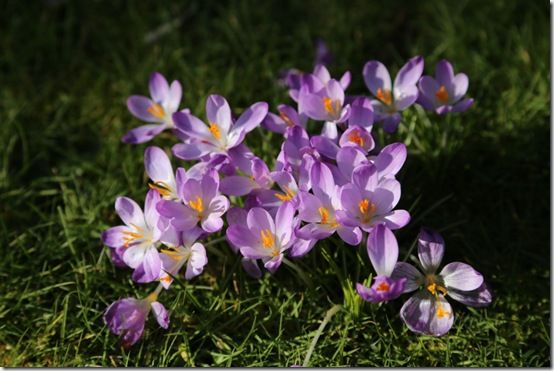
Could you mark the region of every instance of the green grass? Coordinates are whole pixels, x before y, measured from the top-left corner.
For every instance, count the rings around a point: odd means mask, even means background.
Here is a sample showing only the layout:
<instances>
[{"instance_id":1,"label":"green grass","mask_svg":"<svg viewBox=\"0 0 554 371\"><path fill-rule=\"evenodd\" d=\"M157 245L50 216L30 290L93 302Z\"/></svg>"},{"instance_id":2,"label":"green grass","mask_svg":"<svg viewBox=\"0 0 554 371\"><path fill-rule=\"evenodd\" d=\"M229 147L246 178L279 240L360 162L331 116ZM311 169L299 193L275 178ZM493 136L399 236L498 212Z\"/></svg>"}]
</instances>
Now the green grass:
<instances>
[{"instance_id":1,"label":"green grass","mask_svg":"<svg viewBox=\"0 0 554 371\"><path fill-rule=\"evenodd\" d=\"M315 366L550 366L549 161L549 12L546 2L508 1L399 1L381 2L312 1L275 2L233 1L208 6L200 2L77 2L67 1L5 2L0 9L0 118L0 326L0 364L10 366L286 366L302 363L325 313L336 304L343 306L322 331L309 364ZM127 112L124 103L127 95L147 93L148 74L155 69L184 85L183 105L202 115L206 95L217 92L227 97L236 113L254 101L266 100L274 110L278 103L289 101L284 91L274 83L278 70L292 66L310 70L313 58L312 38L323 36L336 57L332 69L334 76L349 68L354 75L349 93L365 93L360 69L368 59L379 59L396 70L409 56L423 54L428 74L440 58L447 58L470 76L470 95L477 99L474 108L464 114L444 118L411 109L398 133L380 139L407 142L410 153L400 177L404 193L399 206L410 210L414 221L397 233L403 259L422 225L441 230L447 243L446 261L463 260L482 272L494 290L495 301L488 309L476 310L454 304L456 319L449 335L439 338L413 335L397 315L404 298L382 307L361 302L352 291L352 283L369 276L372 269L363 250L346 247L336 239L321 242L308 256L294 262L301 271L284 265L275 276L252 281L241 269L239 260L224 243L208 250L210 262L204 274L183 286L175 285L159 298L171 311L171 325L166 332L149 319L143 340L126 352L100 319L107 305L120 297L146 294L153 286L132 284L129 271L113 268L98 238L103 230L119 223L112 204L119 194L143 200L146 188L142 156L145 146L122 145L119 137L139 123ZM266 161L276 156L278 136L255 130L247 142ZM144 35L179 16L183 24L152 43L144 43ZM156 138L154 144L168 148L176 141L168 135Z\"/></svg>"}]
</instances>

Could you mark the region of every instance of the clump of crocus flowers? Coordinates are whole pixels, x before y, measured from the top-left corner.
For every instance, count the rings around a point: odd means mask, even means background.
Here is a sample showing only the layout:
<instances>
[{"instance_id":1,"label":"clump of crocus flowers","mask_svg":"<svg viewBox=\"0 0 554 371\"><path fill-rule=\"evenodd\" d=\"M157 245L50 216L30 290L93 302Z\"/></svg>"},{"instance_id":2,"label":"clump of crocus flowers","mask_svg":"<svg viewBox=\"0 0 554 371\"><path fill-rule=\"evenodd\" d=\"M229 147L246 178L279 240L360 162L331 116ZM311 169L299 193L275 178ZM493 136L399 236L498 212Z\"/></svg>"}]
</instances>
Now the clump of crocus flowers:
<instances>
[{"instance_id":1,"label":"clump of crocus flowers","mask_svg":"<svg viewBox=\"0 0 554 371\"><path fill-rule=\"evenodd\" d=\"M378 61L368 61L363 69L363 77L370 94L353 96L345 94L352 78L348 70L337 81L322 62L330 60L326 48L320 48L313 73L303 73L297 70L286 71L282 80L295 104L280 104L273 113L266 102L254 103L235 116L227 100L221 95L210 95L206 101L206 122L187 109L180 109L181 85L176 80L169 84L161 73L152 73L149 84L150 98L132 95L127 102L130 113L148 124L132 130L123 137L124 142L137 144L151 140L165 129L170 129L180 141L171 148L173 156L189 162L188 168L173 169L167 152L152 145L144 150L144 164L149 180L143 209L136 201L123 196L116 199L115 209L124 224L107 229L102 236L103 243L110 248L113 264L133 269L132 279L139 284L158 282L157 288L143 299L127 298L118 300L107 308L104 319L111 331L122 337L125 347L134 344L142 335L148 313L152 310L161 328L169 327L169 313L157 299L182 273L187 281L201 274L208 261L204 242L217 234L224 235L231 249L240 256L245 271L254 278L277 271L285 258L299 258L309 253L320 241L336 234L347 245L367 244L367 252L376 274L368 287L358 282L356 289L361 298L372 303L392 301L405 293L415 292L402 307L400 315L410 330L417 333L440 336L451 328L454 316L446 296L464 304L478 307L490 304L491 294L481 274L463 262L449 263L437 273L444 251L444 241L438 233L422 228L418 241L419 268L398 260L399 248L393 232L410 223L410 212L397 208L401 195L401 185L396 176L406 160L408 150L402 142L377 147L372 132L376 123L381 123L385 132L395 132L402 119L402 112L415 104L440 114L465 111L473 103L473 99L462 99L467 90L468 80L465 74L454 74L451 64L444 60L437 65L435 77L423 76L424 60L419 56L410 59L398 72L393 83L386 67ZM257 126L282 135L280 150L273 164L267 164L246 145L246 137Z\"/></svg>"}]
</instances>

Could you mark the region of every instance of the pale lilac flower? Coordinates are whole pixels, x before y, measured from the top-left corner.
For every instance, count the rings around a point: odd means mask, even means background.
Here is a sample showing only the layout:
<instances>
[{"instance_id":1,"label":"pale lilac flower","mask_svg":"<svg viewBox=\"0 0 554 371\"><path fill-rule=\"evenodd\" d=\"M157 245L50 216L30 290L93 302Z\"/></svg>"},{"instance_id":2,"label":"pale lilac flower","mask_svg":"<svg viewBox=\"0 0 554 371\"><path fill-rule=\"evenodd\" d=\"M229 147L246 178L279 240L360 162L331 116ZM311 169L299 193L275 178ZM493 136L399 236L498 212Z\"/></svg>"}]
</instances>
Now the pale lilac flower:
<instances>
[{"instance_id":1,"label":"pale lilac flower","mask_svg":"<svg viewBox=\"0 0 554 371\"><path fill-rule=\"evenodd\" d=\"M394 299L401 295L404 289L406 278L395 279L391 277L398 259L398 246L397 241L392 231L382 224L376 226L368 237L367 244L367 249L368 255L377 275L373 277L374 281L373 285L369 288L357 282L356 288L358 293L364 300L375 303L385 301L389 301Z\"/></svg>"},{"instance_id":2,"label":"pale lilac flower","mask_svg":"<svg viewBox=\"0 0 554 371\"><path fill-rule=\"evenodd\" d=\"M402 306L400 314L402 319L411 331L418 333L439 336L446 334L453 324L454 316L452 308L445 297L448 296L468 306L481 307L489 305L492 300L492 295L484 281L483 276L466 263L456 262L448 263L437 275L436 271L441 263L444 252L444 240L438 233L423 229L418 238L418 250L419 260L422 272L408 263L398 262L391 277L397 279L406 278L404 293L419 290Z\"/></svg>"},{"instance_id":3,"label":"pale lilac flower","mask_svg":"<svg viewBox=\"0 0 554 371\"><path fill-rule=\"evenodd\" d=\"M265 209L255 207L249 210L247 216L246 225L234 224L227 229L226 236L234 245L239 247L242 255L250 259L261 259L266 269L272 273L274 273L280 265L282 261L284 252L292 246L295 241L294 233L294 227L295 223L294 216L295 211L291 203L285 203L277 210L275 221Z\"/></svg>"},{"instance_id":4,"label":"pale lilac flower","mask_svg":"<svg viewBox=\"0 0 554 371\"><path fill-rule=\"evenodd\" d=\"M462 112L466 110L473 104L474 100L471 98L461 99L466 94L468 87L468 78L466 74L462 73L454 74L453 67L448 61L444 59L437 63L435 74L435 78L428 76L423 76L419 81L418 87L420 92L418 101L426 110L435 111L440 114L444 114L450 112Z\"/></svg>"},{"instance_id":5,"label":"pale lilac flower","mask_svg":"<svg viewBox=\"0 0 554 371\"><path fill-rule=\"evenodd\" d=\"M261 125L265 128L273 132L282 134L286 136L289 128L296 126L300 126L305 129L307 121L307 116L298 114L298 112L292 107L281 103L278 107L279 114L277 115L270 112L267 114L266 118L262 121Z\"/></svg>"},{"instance_id":6,"label":"pale lilac flower","mask_svg":"<svg viewBox=\"0 0 554 371\"><path fill-rule=\"evenodd\" d=\"M157 191L151 190L147 194L145 202L144 213L136 202L129 198L125 197L117 197L115 204L115 210L126 225L109 228L102 235L102 240L104 244L117 250L125 264L134 269L133 276L133 280L143 283L155 280L159 275L161 267L161 261L156 246L162 235L163 230L159 226L159 221L160 217L156 210L156 206L160 200L160 196Z\"/></svg>"},{"instance_id":7,"label":"pale lilac flower","mask_svg":"<svg viewBox=\"0 0 554 371\"><path fill-rule=\"evenodd\" d=\"M127 99L127 106L130 112L136 117L143 121L155 123L134 128L122 137L123 142L136 144L148 141L166 129L173 129L174 127L172 116L177 110L181 100L182 90L180 83L175 80L169 85L164 76L157 72L155 72L150 75L149 87L151 99L144 96L133 95ZM183 112L189 112L186 108Z\"/></svg>"},{"instance_id":8,"label":"pale lilac flower","mask_svg":"<svg viewBox=\"0 0 554 371\"><path fill-rule=\"evenodd\" d=\"M173 118L177 128L190 137L185 143L177 144L173 147L173 153L179 158L186 160L195 160L207 155L222 154L227 155L228 150L232 149L242 143L246 134L258 126L266 116L268 111L268 105L264 102L259 102L252 105L234 122L231 115L231 111L229 105L223 96L216 95L210 95L207 100L206 105L206 110L208 121L208 125L204 124L201 120L190 114L179 112L174 114Z\"/></svg>"},{"instance_id":9,"label":"pale lilac flower","mask_svg":"<svg viewBox=\"0 0 554 371\"><path fill-rule=\"evenodd\" d=\"M103 318L105 323L111 332L122 337L122 344L126 349L138 341L142 335L146 319L152 309L158 323L162 328L167 329L169 324L169 314L163 305L157 301L157 293L154 292L144 299L140 300L133 298L125 298L116 301L109 306L104 314Z\"/></svg>"},{"instance_id":10,"label":"pale lilac flower","mask_svg":"<svg viewBox=\"0 0 554 371\"><path fill-rule=\"evenodd\" d=\"M375 143L371 134L371 125L368 130L361 126L350 126L341 136L339 140L339 147L353 146L361 150L367 154L370 151L375 147Z\"/></svg>"},{"instance_id":11,"label":"pale lilac flower","mask_svg":"<svg viewBox=\"0 0 554 371\"><path fill-rule=\"evenodd\" d=\"M215 170L211 170L200 179L187 179L179 190L179 198L183 203L165 200L161 200L157 206L157 211L163 216L171 219L171 223L176 230L181 231L186 231L192 229L199 221L203 230L209 233L216 232L221 229L223 225L223 221L221 217L229 207L229 200L224 196L219 194L219 175Z\"/></svg>"},{"instance_id":12,"label":"pale lilac flower","mask_svg":"<svg viewBox=\"0 0 554 371\"><path fill-rule=\"evenodd\" d=\"M384 224L389 228L395 230L403 227L410 221L410 214L405 210L393 210L399 201L401 192L400 188L400 184L397 180L388 178L380 179L375 165L371 164L362 164L354 169L352 176L352 183L348 183L342 186L340 192L340 199L343 210L337 212L337 218L342 224L354 227L358 227L367 232L371 232L373 227L378 224Z\"/></svg>"},{"instance_id":13,"label":"pale lilac flower","mask_svg":"<svg viewBox=\"0 0 554 371\"><path fill-rule=\"evenodd\" d=\"M418 95L418 89L416 85L423 71L424 62L422 57L416 56L409 60L399 71L395 78L394 85L392 85L390 75L386 67L380 61L368 61L364 67L363 72L365 83L372 95L377 99L373 101L373 105L376 116L376 121L383 121L385 131L390 132L394 132L401 120L401 112L416 102Z\"/></svg>"},{"instance_id":14,"label":"pale lilac flower","mask_svg":"<svg viewBox=\"0 0 554 371\"><path fill-rule=\"evenodd\" d=\"M177 168L177 180L170 161L164 150L158 147L152 146L146 148L144 156L144 163L146 171L151 181L149 183L149 187L156 190L164 199L178 199L178 187L186 178L186 171L182 168Z\"/></svg>"},{"instance_id":15,"label":"pale lilac flower","mask_svg":"<svg viewBox=\"0 0 554 371\"><path fill-rule=\"evenodd\" d=\"M160 257L162 261L162 269L159 277L159 281L166 290L173 281L173 276L177 275L181 268L186 264L185 279L189 280L201 274L208 261L205 249L203 244L196 241L205 233L201 228L195 227L193 229L179 233L179 240L177 244L161 250Z\"/></svg>"}]
</instances>

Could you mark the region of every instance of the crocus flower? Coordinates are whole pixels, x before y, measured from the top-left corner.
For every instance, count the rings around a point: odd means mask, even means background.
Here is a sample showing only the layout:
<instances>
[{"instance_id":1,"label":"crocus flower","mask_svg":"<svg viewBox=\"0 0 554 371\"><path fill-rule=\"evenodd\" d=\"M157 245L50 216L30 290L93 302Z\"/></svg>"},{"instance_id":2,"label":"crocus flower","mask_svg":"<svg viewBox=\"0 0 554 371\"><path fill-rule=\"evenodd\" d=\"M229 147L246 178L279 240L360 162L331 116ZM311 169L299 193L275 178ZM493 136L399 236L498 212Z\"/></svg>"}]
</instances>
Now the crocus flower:
<instances>
[{"instance_id":1,"label":"crocus flower","mask_svg":"<svg viewBox=\"0 0 554 371\"><path fill-rule=\"evenodd\" d=\"M152 146L146 148L144 156L144 163L146 171L151 181L149 183L149 187L156 190L164 199L178 199L178 184L170 160L164 151L158 147ZM177 169L177 178L179 179L179 183L184 181L186 176L185 170L182 168Z\"/></svg>"},{"instance_id":2,"label":"crocus flower","mask_svg":"<svg viewBox=\"0 0 554 371\"><path fill-rule=\"evenodd\" d=\"M145 202L144 213L136 202L129 198L125 197L119 197L116 199L115 206L116 211L125 225L110 228L102 234L102 240L104 244L117 250L125 264L134 269L133 276L134 280L141 283L150 282L156 279L159 275L161 267L161 261L155 244L160 240L163 231L159 227L159 215L156 211L156 206L160 200L160 196L156 190L150 190L147 194Z\"/></svg>"},{"instance_id":3,"label":"crocus flower","mask_svg":"<svg viewBox=\"0 0 554 371\"><path fill-rule=\"evenodd\" d=\"M410 221L410 214L405 210L393 210L398 202L401 194L400 183L394 179L379 179L377 170L374 164L363 164L354 169L352 176L352 183L348 183L342 186L340 192L340 198L343 210L337 212L337 219L344 225L355 227L359 227L367 232L371 232L373 227L378 224L385 224L389 228L395 230L403 227Z\"/></svg>"},{"instance_id":4,"label":"crocus flower","mask_svg":"<svg viewBox=\"0 0 554 371\"><path fill-rule=\"evenodd\" d=\"M351 126L342 134L339 140L339 147L353 146L367 153L373 149L375 145L373 138L370 131L363 127L359 126Z\"/></svg>"},{"instance_id":5,"label":"crocus flower","mask_svg":"<svg viewBox=\"0 0 554 371\"><path fill-rule=\"evenodd\" d=\"M246 209L238 207L232 207L226 214L227 223L230 226L235 224L240 225L247 225L247 218L248 212ZM262 272L258 264L258 259L251 259L243 256L241 259L241 263L243 267L247 274L254 278L258 279L262 277ZM240 247L236 245L228 238L226 239L234 253L239 253Z\"/></svg>"},{"instance_id":6,"label":"crocus flower","mask_svg":"<svg viewBox=\"0 0 554 371\"><path fill-rule=\"evenodd\" d=\"M219 175L215 170L211 170L200 179L187 179L179 190L179 198L184 203L162 200L157 204L157 211L163 216L171 219L171 223L176 230L181 231L186 231L192 229L199 221L203 230L209 233L215 232L221 229L223 225L223 221L221 217L227 210L229 206L229 200L224 196L219 194Z\"/></svg>"},{"instance_id":7,"label":"crocus flower","mask_svg":"<svg viewBox=\"0 0 554 371\"><path fill-rule=\"evenodd\" d=\"M239 174L229 175L222 179L220 185L221 192L228 195L241 196L249 194L252 190L259 189L268 189L272 187L273 183L269 169L266 163L256 156L250 154L246 157L241 154L235 155L234 151L230 151L231 164L236 166Z\"/></svg>"},{"instance_id":8,"label":"crocus flower","mask_svg":"<svg viewBox=\"0 0 554 371\"><path fill-rule=\"evenodd\" d=\"M136 117L143 121L155 123L134 128L122 137L123 142L136 144L148 141L166 129L174 129L174 123L171 115L177 111L181 100L182 90L180 83L177 81L173 81L170 86L164 76L157 72L155 72L150 75L149 87L151 99L144 96L133 95L127 99L127 106L130 112ZM183 111L188 113L188 110Z\"/></svg>"},{"instance_id":9,"label":"crocus flower","mask_svg":"<svg viewBox=\"0 0 554 371\"><path fill-rule=\"evenodd\" d=\"M418 101L424 108L431 111L435 111L439 114L444 114L450 112L462 112L468 109L474 102L473 98L468 98L461 100L466 93L468 88L468 78L466 74L462 73L454 74L452 65L446 60L442 60L436 64L435 77L427 76L421 77L418 84L420 93Z\"/></svg>"},{"instance_id":10,"label":"crocus flower","mask_svg":"<svg viewBox=\"0 0 554 371\"><path fill-rule=\"evenodd\" d=\"M207 100L206 105L206 110L208 121L208 125L204 124L200 119L190 114L179 112L175 113L173 117L176 127L190 137L191 139L185 143L177 144L173 147L173 153L179 158L186 160L195 160L209 154L227 154L227 151L241 144L247 134L260 124L267 114L268 110L268 104L264 102L259 102L252 105L238 118L236 122L233 122L229 105L223 96L216 95L210 95Z\"/></svg>"},{"instance_id":11,"label":"crocus flower","mask_svg":"<svg viewBox=\"0 0 554 371\"><path fill-rule=\"evenodd\" d=\"M348 120L348 126L360 126L369 129L373 125L374 119L374 111L373 106L370 99L366 97L357 97L351 98L350 109L350 114ZM347 97L346 100L348 102L349 97Z\"/></svg>"},{"instance_id":12,"label":"crocus flower","mask_svg":"<svg viewBox=\"0 0 554 371\"><path fill-rule=\"evenodd\" d=\"M315 56L314 65L327 65L331 63L333 56L324 40L318 37L314 42L315 52Z\"/></svg>"},{"instance_id":13,"label":"crocus flower","mask_svg":"<svg viewBox=\"0 0 554 371\"><path fill-rule=\"evenodd\" d=\"M374 284L369 288L359 283L356 286L358 294L365 300L373 303L393 300L402 294L406 280L406 278L401 278L395 279L391 277L398 259L398 246L397 241L392 231L383 224L376 226L368 238L367 243L367 251L371 262L377 274L374 278Z\"/></svg>"},{"instance_id":14,"label":"crocus flower","mask_svg":"<svg viewBox=\"0 0 554 371\"><path fill-rule=\"evenodd\" d=\"M292 107L281 103L278 107L279 114L277 115L270 112L267 114L266 118L262 121L261 125L270 131L279 133L287 136L288 129L294 126L300 126L306 129L307 117L304 115L299 115L297 111Z\"/></svg>"},{"instance_id":15,"label":"crocus flower","mask_svg":"<svg viewBox=\"0 0 554 371\"><path fill-rule=\"evenodd\" d=\"M182 267L186 264L185 279L189 280L202 273L204 267L208 262L206 252L203 244L196 241L205 233L201 228L196 227L192 229L178 234L180 240L177 244L166 249L162 249L160 255L162 262L162 269L160 275L159 280L165 289L169 287L175 275L179 272Z\"/></svg>"},{"instance_id":16,"label":"crocus flower","mask_svg":"<svg viewBox=\"0 0 554 371\"><path fill-rule=\"evenodd\" d=\"M482 275L466 263L458 262L448 263L437 275L436 271L441 263L444 252L444 239L437 233L423 228L418 238L418 254L422 272L408 263L398 262L392 275L396 279L406 278L404 293L419 290L402 306L400 314L402 319L411 331L418 333L439 336L444 335L451 328L454 318L453 310L445 297L448 296L468 306L481 307L489 305L492 300L492 295L485 283Z\"/></svg>"},{"instance_id":17,"label":"crocus flower","mask_svg":"<svg viewBox=\"0 0 554 371\"><path fill-rule=\"evenodd\" d=\"M157 301L157 293L154 292L144 299L140 300L133 298L126 298L118 300L111 304L107 309L103 317L105 323L111 332L122 337L122 344L126 349L138 341L142 335L146 319L152 309L158 323L162 328L167 329L169 324L169 314L163 305Z\"/></svg>"},{"instance_id":18,"label":"crocus flower","mask_svg":"<svg viewBox=\"0 0 554 371\"><path fill-rule=\"evenodd\" d=\"M275 221L265 209L256 207L249 210L246 221L246 225L234 224L227 229L226 236L234 245L239 247L242 255L250 259L261 259L266 269L272 273L274 273L280 265L282 261L284 252L291 247L295 240L293 231L295 222L294 217L295 211L291 203L283 203L279 208L276 214Z\"/></svg>"},{"instance_id":19,"label":"crocus flower","mask_svg":"<svg viewBox=\"0 0 554 371\"><path fill-rule=\"evenodd\" d=\"M416 85L423 71L424 62L422 57L416 56L409 60L399 71L395 78L394 85L392 85L390 75L386 67L380 61L368 61L364 67L363 73L365 84L376 99L373 103L377 121L383 121L385 131L390 132L394 132L401 120L400 110L401 112L416 102L418 95L418 90Z\"/></svg>"}]
</instances>

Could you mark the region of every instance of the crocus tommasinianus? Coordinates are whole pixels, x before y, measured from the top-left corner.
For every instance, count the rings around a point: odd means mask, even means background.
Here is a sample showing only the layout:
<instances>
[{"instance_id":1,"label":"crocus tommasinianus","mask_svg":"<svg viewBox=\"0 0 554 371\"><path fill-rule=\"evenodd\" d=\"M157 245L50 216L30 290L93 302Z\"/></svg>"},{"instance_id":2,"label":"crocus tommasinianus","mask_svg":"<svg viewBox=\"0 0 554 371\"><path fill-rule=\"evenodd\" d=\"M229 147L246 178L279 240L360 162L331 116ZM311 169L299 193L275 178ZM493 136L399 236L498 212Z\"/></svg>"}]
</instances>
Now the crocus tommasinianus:
<instances>
[{"instance_id":1,"label":"crocus tommasinianus","mask_svg":"<svg viewBox=\"0 0 554 371\"><path fill-rule=\"evenodd\" d=\"M278 107L278 115L269 112L266 117L261 124L262 126L271 131L286 135L289 128L296 126L302 126L305 130L308 117L304 115L299 115L296 110L292 107L281 103Z\"/></svg>"},{"instance_id":2,"label":"crocus tommasinianus","mask_svg":"<svg viewBox=\"0 0 554 371\"><path fill-rule=\"evenodd\" d=\"M179 195L180 199L183 203L165 200L161 200L157 206L157 211L163 216L171 219L171 223L176 230L181 231L186 231L192 229L199 221L203 230L209 233L215 232L221 229L223 225L223 221L221 217L227 210L229 206L229 200L224 196L219 194L219 175L215 170L211 170L202 176L201 180L188 178L182 185L179 190Z\"/></svg>"},{"instance_id":3,"label":"crocus tommasinianus","mask_svg":"<svg viewBox=\"0 0 554 371\"><path fill-rule=\"evenodd\" d=\"M348 183L342 186L340 192L340 198L343 210L337 212L337 218L339 222L345 225L354 227L358 226L363 230L370 233L374 225L384 223L389 228L395 230L403 227L409 222L410 218L408 211L404 210L393 210L400 199L401 191L400 183L396 180L387 178L380 179L375 164L362 164L355 168L352 174L352 183Z\"/></svg>"},{"instance_id":4,"label":"crocus tommasinianus","mask_svg":"<svg viewBox=\"0 0 554 371\"><path fill-rule=\"evenodd\" d=\"M164 76L157 72L155 72L150 75L149 87L151 98L143 96L134 95L128 98L127 102L127 106L130 112L136 117L143 121L155 123L155 124L144 125L133 129L123 136L122 140L123 142L136 144L148 141L166 129L174 129L174 123L171 115L177 111L181 100L182 90L180 83L175 80L169 85ZM182 112L189 112L186 109Z\"/></svg>"},{"instance_id":5,"label":"crocus tommasinianus","mask_svg":"<svg viewBox=\"0 0 554 371\"><path fill-rule=\"evenodd\" d=\"M417 333L440 336L448 332L452 325L454 319L453 310L444 296L448 296L468 306L481 307L489 305L492 300L492 295L485 283L482 275L466 263L458 262L449 263L437 274L436 272L442 260L444 252L444 239L437 233L423 228L418 238L418 250L419 260L423 273L408 263L398 262L392 275L396 279L406 278L404 293L418 291L402 306L400 314L402 319L411 330Z\"/></svg>"},{"instance_id":6,"label":"crocus tommasinianus","mask_svg":"<svg viewBox=\"0 0 554 371\"><path fill-rule=\"evenodd\" d=\"M149 187L156 190L165 199L174 200L179 198L178 193L179 183L184 181L186 174L184 168L177 168L177 178L175 175L170 161L165 152L160 147L151 146L146 148L144 156L144 163L147 174L151 180L149 183Z\"/></svg>"},{"instance_id":7,"label":"crocus tommasinianus","mask_svg":"<svg viewBox=\"0 0 554 371\"><path fill-rule=\"evenodd\" d=\"M184 143L176 144L173 148L173 153L179 158L186 160L196 160L206 155L219 154L227 154L228 150L237 146L243 142L245 135L259 125L266 116L268 111L268 104L264 102L257 102L252 105L234 122L231 115L231 109L224 97L217 95L210 95L207 100L206 105L206 110L208 121L208 125L204 124L201 120L190 114L179 112L175 113L173 117L176 127L191 138Z\"/></svg>"},{"instance_id":8,"label":"crocus tommasinianus","mask_svg":"<svg viewBox=\"0 0 554 371\"><path fill-rule=\"evenodd\" d=\"M274 273L280 265L282 261L284 252L291 247L295 241L294 232L295 220L294 216L295 210L291 203L287 202L281 205L278 209L274 220L266 209L255 207L249 210L246 221L246 225L234 224L227 229L226 236L235 246L239 247L242 255L250 259L262 259L266 269L272 273Z\"/></svg>"},{"instance_id":9,"label":"crocus tommasinianus","mask_svg":"<svg viewBox=\"0 0 554 371\"><path fill-rule=\"evenodd\" d=\"M163 305L157 301L157 292L154 292L147 297L141 300L133 298L126 298L118 300L111 304L107 309L103 317L104 321L112 333L122 336L122 344L126 349L138 341L142 335L146 319L152 309L158 323L162 328L167 329L169 324L169 314Z\"/></svg>"},{"instance_id":10,"label":"crocus tommasinianus","mask_svg":"<svg viewBox=\"0 0 554 371\"><path fill-rule=\"evenodd\" d=\"M399 71L394 80L394 85L392 85L390 75L386 67L380 61L370 61L366 63L363 70L363 74L366 85L372 94L377 100L373 101L373 104L376 117L376 121L383 121L385 131L390 132L394 132L397 128L401 120L400 111L404 110L416 102L418 95L418 89L416 85L423 71L424 62L422 57L417 56L410 59Z\"/></svg>"},{"instance_id":11,"label":"crocus tommasinianus","mask_svg":"<svg viewBox=\"0 0 554 371\"><path fill-rule=\"evenodd\" d=\"M462 73L454 74L452 65L446 60L442 60L436 64L435 77L427 76L421 77L418 84L420 93L418 101L426 110L435 111L440 114L444 114L450 112L462 112L468 109L474 102L473 98L468 98L461 100L466 93L468 88L468 78L466 74Z\"/></svg>"},{"instance_id":12,"label":"crocus tommasinianus","mask_svg":"<svg viewBox=\"0 0 554 371\"><path fill-rule=\"evenodd\" d=\"M177 244L161 250L160 257L162 261L162 268L159 280L166 290L173 280L172 276L176 276L185 263L186 264L185 279L189 280L202 273L204 267L208 262L206 252L203 244L196 241L205 233L199 226L192 229L178 234L179 240Z\"/></svg>"},{"instance_id":13,"label":"crocus tommasinianus","mask_svg":"<svg viewBox=\"0 0 554 371\"><path fill-rule=\"evenodd\" d=\"M401 278L395 279L391 277L398 259L398 246L397 241L392 231L382 224L376 226L368 237L367 244L367 251L371 262L377 274L373 277L374 281L370 288L358 283L356 287L358 293L364 300L376 303L376 302L389 301L394 299L401 295L404 289L406 278Z\"/></svg>"},{"instance_id":14,"label":"crocus tommasinianus","mask_svg":"<svg viewBox=\"0 0 554 371\"><path fill-rule=\"evenodd\" d=\"M161 267L161 261L155 244L160 240L163 231L159 227L159 215L156 210L156 205L160 200L160 196L156 190L150 190L147 194L144 209L144 213L136 202L129 198L125 197L119 197L116 199L115 206L116 211L125 225L110 228L102 234L102 240L104 244L117 250L122 259L127 265L135 270L132 277L136 282L150 282L158 278Z\"/></svg>"}]
</instances>

